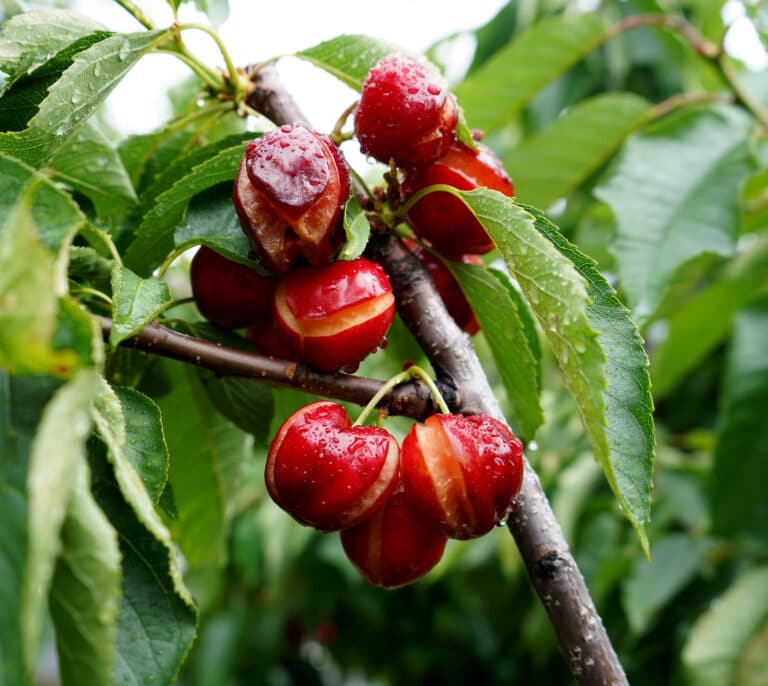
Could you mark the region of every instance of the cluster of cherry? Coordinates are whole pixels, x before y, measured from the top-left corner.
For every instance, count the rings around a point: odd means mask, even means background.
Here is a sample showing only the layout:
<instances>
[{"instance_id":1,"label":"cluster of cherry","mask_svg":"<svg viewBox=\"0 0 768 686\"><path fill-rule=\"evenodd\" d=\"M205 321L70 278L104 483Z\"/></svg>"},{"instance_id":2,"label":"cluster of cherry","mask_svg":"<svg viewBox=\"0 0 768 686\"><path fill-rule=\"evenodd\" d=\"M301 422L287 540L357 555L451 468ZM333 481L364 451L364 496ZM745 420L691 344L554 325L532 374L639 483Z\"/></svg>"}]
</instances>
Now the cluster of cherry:
<instances>
[{"instance_id":1,"label":"cluster of cherry","mask_svg":"<svg viewBox=\"0 0 768 686\"><path fill-rule=\"evenodd\" d=\"M345 552L368 580L386 587L400 586L424 575L441 558L447 537L466 539L482 535L505 518L522 481L522 445L504 424L488 416L433 415L423 424L414 424L401 446L381 427L352 425L343 407L326 400L303 407L286 420L270 447L266 470L267 489L275 502L300 522L323 531L341 531ZM265 354L303 362L324 371L351 370L380 345L394 317L395 299L387 276L379 265L362 257L350 261L334 260L344 238L342 212L350 193L349 172L333 140L298 123L268 132L248 145L234 185L233 198L240 224L267 275L203 247L194 256L190 272L193 294L201 314L224 328L245 328L249 338ZM399 169L397 205L408 208L406 220L423 244L407 243L431 274L448 310L461 328L473 335L479 326L455 279L433 251L450 260L477 263L495 244L461 201L445 190L414 195L430 186L442 183L465 191L484 186L512 196L512 184L498 159L483 144L466 145L457 139L458 108L454 96L422 63L408 58L388 55L369 71L354 116L354 132L363 153Z\"/></svg>"}]
</instances>

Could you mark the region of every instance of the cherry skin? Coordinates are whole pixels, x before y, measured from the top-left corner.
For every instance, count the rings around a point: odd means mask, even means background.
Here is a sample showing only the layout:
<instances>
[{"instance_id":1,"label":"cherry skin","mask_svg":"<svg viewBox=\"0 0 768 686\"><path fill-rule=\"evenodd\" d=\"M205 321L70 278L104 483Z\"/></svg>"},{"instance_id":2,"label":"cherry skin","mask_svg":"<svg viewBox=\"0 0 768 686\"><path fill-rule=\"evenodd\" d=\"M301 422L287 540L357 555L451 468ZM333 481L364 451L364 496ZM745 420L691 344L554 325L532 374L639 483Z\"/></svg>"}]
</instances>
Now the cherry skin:
<instances>
[{"instance_id":1,"label":"cherry skin","mask_svg":"<svg viewBox=\"0 0 768 686\"><path fill-rule=\"evenodd\" d=\"M388 277L381 266L364 258L348 261L339 261L320 267L295 268L279 279L274 299L274 319L279 330L298 360L325 371L356 367L368 354L376 350L392 322L395 303Z\"/></svg>"},{"instance_id":2,"label":"cherry skin","mask_svg":"<svg viewBox=\"0 0 768 686\"><path fill-rule=\"evenodd\" d=\"M259 258L268 269L278 274L284 273L300 260L316 265L326 264L337 250L342 239L341 213L350 193L348 169L331 139L295 123L271 131L248 144L233 188L233 201L243 229Z\"/></svg>"},{"instance_id":3,"label":"cherry skin","mask_svg":"<svg viewBox=\"0 0 768 686\"><path fill-rule=\"evenodd\" d=\"M319 401L299 409L286 420L278 431L268 453L265 472L267 490L275 503L302 524L312 526L322 531L336 531L352 526L366 517L382 502L394 487L398 471L399 449L397 442L386 430L373 426L353 427L344 407L329 401Z\"/></svg>"},{"instance_id":4,"label":"cherry skin","mask_svg":"<svg viewBox=\"0 0 768 686\"><path fill-rule=\"evenodd\" d=\"M447 90L438 77L430 73L425 65L414 59L390 55L381 59L368 73L362 87L360 100L354 118L354 127L362 152L384 163L394 160L398 167L408 167L429 164L447 152L454 138L458 119L458 109L454 96Z\"/></svg>"},{"instance_id":5,"label":"cherry skin","mask_svg":"<svg viewBox=\"0 0 768 686\"><path fill-rule=\"evenodd\" d=\"M464 254L485 254L494 248L494 243L478 221L460 199L447 192L438 191L429 194L417 202L408 213L408 221L416 234L426 239L443 255L457 259ZM498 191L509 197L514 195L513 184L500 161L489 148L479 143L477 152L457 141L446 155L427 167L421 168L408 173L403 180L403 190L406 198L427 187L436 184L444 184L460 190L472 190L483 187Z\"/></svg>"},{"instance_id":6,"label":"cherry skin","mask_svg":"<svg viewBox=\"0 0 768 686\"><path fill-rule=\"evenodd\" d=\"M262 275L247 266L228 259L205 246L201 246L192 259L190 270L190 277L193 296L199 311L206 319L224 328L238 328L248 326L268 317L271 313L273 295L276 285L276 278Z\"/></svg>"},{"instance_id":7,"label":"cherry skin","mask_svg":"<svg viewBox=\"0 0 768 686\"><path fill-rule=\"evenodd\" d=\"M467 300L458 283L444 263L423 247L410 241L405 242L429 273L441 298L445 304L446 308L459 327L471 336L475 334L480 330L480 326ZM464 254L454 261L466 264L479 265L483 264L482 260L478 255Z\"/></svg>"},{"instance_id":8,"label":"cherry skin","mask_svg":"<svg viewBox=\"0 0 768 686\"><path fill-rule=\"evenodd\" d=\"M359 571L370 583L387 588L396 588L413 582L427 574L441 559L447 540L437 523L432 519L423 515L418 504L404 487L400 484L371 515L359 524L341 532L341 541L345 553Z\"/></svg>"},{"instance_id":9,"label":"cherry skin","mask_svg":"<svg viewBox=\"0 0 768 686\"><path fill-rule=\"evenodd\" d=\"M469 539L484 535L507 516L521 487L523 475L522 444L502 422L483 414L465 417L460 415L438 414L427 418L424 424L414 424L403 441L401 453L401 470L404 483L426 512L440 523L444 533L450 538Z\"/></svg>"}]
</instances>

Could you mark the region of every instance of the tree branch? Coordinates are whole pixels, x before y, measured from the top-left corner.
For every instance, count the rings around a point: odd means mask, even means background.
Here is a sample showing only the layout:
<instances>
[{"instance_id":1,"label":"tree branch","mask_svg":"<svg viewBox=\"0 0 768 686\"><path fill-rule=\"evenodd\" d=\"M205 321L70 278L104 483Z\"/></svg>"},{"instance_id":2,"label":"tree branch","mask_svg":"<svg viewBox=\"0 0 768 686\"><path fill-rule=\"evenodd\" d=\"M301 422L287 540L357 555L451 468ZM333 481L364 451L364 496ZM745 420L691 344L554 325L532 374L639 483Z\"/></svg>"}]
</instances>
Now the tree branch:
<instances>
[{"instance_id":1,"label":"tree branch","mask_svg":"<svg viewBox=\"0 0 768 686\"><path fill-rule=\"evenodd\" d=\"M627 685L627 679L580 572L535 472L526 460L524 483L508 525L515 539L532 583L548 614L560 646L576 682L583 686ZM396 296L398 312L433 364L441 389L451 388L456 392L449 402L452 409L466 413L485 413L506 421L468 336L461 331L450 316L425 269L397 237L388 233L373 233L367 249L368 256L382 264L389 276ZM263 78L260 96L249 100L249 105L261 111L278 124L306 120L270 70ZM400 407L409 416L419 414Z\"/></svg>"}]
</instances>

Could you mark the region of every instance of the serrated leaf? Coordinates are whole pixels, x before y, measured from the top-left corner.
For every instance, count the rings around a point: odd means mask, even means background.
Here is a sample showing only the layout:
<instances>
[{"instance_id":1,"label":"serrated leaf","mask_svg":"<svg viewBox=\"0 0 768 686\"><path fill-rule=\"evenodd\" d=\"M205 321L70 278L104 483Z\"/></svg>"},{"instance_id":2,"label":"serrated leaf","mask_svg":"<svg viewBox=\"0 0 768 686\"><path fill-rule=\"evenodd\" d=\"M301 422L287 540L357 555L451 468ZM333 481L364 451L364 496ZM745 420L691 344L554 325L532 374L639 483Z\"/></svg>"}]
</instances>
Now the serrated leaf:
<instances>
[{"instance_id":1,"label":"serrated leaf","mask_svg":"<svg viewBox=\"0 0 768 686\"><path fill-rule=\"evenodd\" d=\"M120 536L120 547L123 560L122 599L118 623L117 654L111 683L173 683L194 639L197 620L197 610L183 581L178 559L170 534L158 515L143 483L124 452L126 429L122 408L117 396L106 383L102 382L100 395L95 405L93 415L103 445L92 442L89 453L93 477L93 490L99 504Z\"/></svg>"},{"instance_id":2,"label":"serrated leaf","mask_svg":"<svg viewBox=\"0 0 768 686\"><path fill-rule=\"evenodd\" d=\"M77 356L72 349L55 350L55 339L58 316L58 304L57 293L63 290L54 258L37 233L32 217L31 207L35 197L36 186L32 185L24 191L15 207L10 209L0 230L0 365L16 373L51 373L66 376L79 364Z\"/></svg>"},{"instance_id":3,"label":"serrated leaf","mask_svg":"<svg viewBox=\"0 0 768 686\"><path fill-rule=\"evenodd\" d=\"M726 338L732 327L734 317L739 310L759 296L768 294L765 276L768 272L768 235L762 235L734 257L713 282L699 290L667 318L664 327L666 336L654 347L650 369L654 396L658 399L670 392L681 380L685 374L697 365ZM717 313L716 317L711 316L713 312Z\"/></svg>"},{"instance_id":4,"label":"serrated leaf","mask_svg":"<svg viewBox=\"0 0 768 686\"><path fill-rule=\"evenodd\" d=\"M729 255L733 252L738 231L739 187L751 166L747 147L751 118L734 108L712 107L682 112L627 140L618 162L609 177L595 190L595 194L610 205L616 218L616 238L613 246L622 285L637 320L643 322L653 315L662 300L674 273L687 262L705 253Z\"/></svg>"},{"instance_id":5,"label":"serrated leaf","mask_svg":"<svg viewBox=\"0 0 768 686\"><path fill-rule=\"evenodd\" d=\"M578 14L560 14L540 21L518 36L506 47L500 50L456 87L455 92L472 126L489 132L507 123L546 85L561 75L604 40L606 31L604 21L598 13L586 12Z\"/></svg>"},{"instance_id":6,"label":"serrated leaf","mask_svg":"<svg viewBox=\"0 0 768 686\"><path fill-rule=\"evenodd\" d=\"M445 264L459 283L472 308L488 343L514 413L519 423L518 433L526 442L532 440L544 419L540 403L541 383L540 357L535 356L530 337L538 337L537 331L526 328L519 313L518 302L513 294L514 288L505 274L489 270L483 267L446 261Z\"/></svg>"},{"instance_id":7,"label":"serrated leaf","mask_svg":"<svg viewBox=\"0 0 768 686\"><path fill-rule=\"evenodd\" d=\"M126 433L123 449L125 457L131 463L143 482L151 499L157 503L167 483L169 457L159 408L153 400L135 389L128 387L114 387L114 391L120 403L125 425Z\"/></svg>"},{"instance_id":8,"label":"serrated leaf","mask_svg":"<svg viewBox=\"0 0 768 686\"><path fill-rule=\"evenodd\" d=\"M100 31L78 39L51 56L49 60L29 74L20 76L9 90L3 93L0 103L0 131L23 131L37 112L41 103L45 100L51 87L71 65L75 56L82 51L112 35L111 33Z\"/></svg>"},{"instance_id":9,"label":"serrated leaf","mask_svg":"<svg viewBox=\"0 0 768 686\"><path fill-rule=\"evenodd\" d=\"M81 193L90 199L94 206L98 217L106 221L114 219L138 201L135 191L116 149L105 135L92 122L86 122L56 154L49 164L54 173L55 178L73 190Z\"/></svg>"},{"instance_id":10,"label":"serrated leaf","mask_svg":"<svg viewBox=\"0 0 768 686\"><path fill-rule=\"evenodd\" d=\"M527 204L546 210L555 201L568 195L591 174L603 164L631 131L644 121L651 106L645 99L630 93L608 93L585 100L572 108L547 128L528 137L504 156L504 164L512 176L515 185L516 197Z\"/></svg>"},{"instance_id":11,"label":"serrated leaf","mask_svg":"<svg viewBox=\"0 0 768 686\"><path fill-rule=\"evenodd\" d=\"M296 57L307 60L331 74L356 91L360 91L364 80L368 72L381 58L390 54L408 54L402 47L366 35L356 34L346 34L320 43L315 46L295 53Z\"/></svg>"},{"instance_id":12,"label":"serrated leaf","mask_svg":"<svg viewBox=\"0 0 768 686\"><path fill-rule=\"evenodd\" d=\"M125 256L126 265L140 274L147 274L162 261L173 248L173 238L174 230L181 222L190 199L199 193L220 183L234 180L246 147L245 142L219 151L214 156L191 168L166 191L158 196L153 207L145 216Z\"/></svg>"},{"instance_id":13,"label":"serrated leaf","mask_svg":"<svg viewBox=\"0 0 768 686\"><path fill-rule=\"evenodd\" d=\"M115 347L122 341L131 336L154 320L173 299L166 282L152 278L142 279L129 269L115 263L112 273L112 313L113 325L110 335L110 344Z\"/></svg>"},{"instance_id":14,"label":"serrated leaf","mask_svg":"<svg viewBox=\"0 0 768 686\"><path fill-rule=\"evenodd\" d=\"M19 77L31 72L44 64L54 55L75 41L102 29L101 25L84 16L68 10L58 9L35 10L16 15L4 22L0 38L0 71L7 73L5 88L10 87Z\"/></svg>"},{"instance_id":15,"label":"serrated leaf","mask_svg":"<svg viewBox=\"0 0 768 686\"><path fill-rule=\"evenodd\" d=\"M682 662L688 682L696 686L720 686L733 683L739 663L751 639L768 620L768 567L763 566L745 572L735 582L694 624L682 653Z\"/></svg>"},{"instance_id":16,"label":"serrated leaf","mask_svg":"<svg viewBox=\"0 0 768 686\"><path fill-rule=\"evenodd\" d=\"M643 635L650 627L657 614L673 600L700 572L706 561L706 556L711 544L705 540L692 538L688 534L676 533L668 536L654 543L650 549L654 560L650 563L643 557L636 558L630 573L622 584L622 604L632 631L636 636Z\"/></svg>"},{"instance_id":17,"label":"serrated leaf","mask_svg":"<svg viewBox=\"0 0 768 686\"><path fill-rule=\"evenodd\" d=\"M28 535L26 481L30 448L43 409L62 382L50 377L38 376L13 377L0 367L0 520L3 524L0 528L0 578L4 579L0 587L0 650L0 680L9 686L22 686L31 680L31 675L26 672L22 631L22 592L27 569Z\"/></svg>"},{"instance_id":18,"label":"serrated leaf","mask_svg":"<svg viewBox=\"0 0 768 686\"><path fill-rule=\"evenodd\" d=\"M765 545L768 541L768 533L764 524L768 515L762 484L768 479L768 427L765 421L765 409L768 405L768 357L765 352L768 338L768 300L753 305L738 315L728 351L720 401L719 430L714 456L710 497L713 532L730 538L753 538Z\"/></svg>"},{"instance_id":19,"label":"serrated leaf","mask_svg":"<svg viewBox=\"0 0 768 686\"><path fill-rule=\"evenodd\" d=\"M192 198L187 209L185 222L177 227L174 233L174 243L176 252L196 245L204 245L232 260L250 266L254 265L255 261L249 258L250 247L233 205L231 184L225 183L213 187Z\"/></svg>"},{"instance_id":20,"label":"serrated leaf","mask_svg":"<svg viewBox=\"0 0 768 686\"><path fill-rule=\"evenodd\" d=\"M168 362L163 364L173 382L172 391L157 400L161 410L171 460L169 477L179 517L171 524L174 535L190 567L220 566L225 560L227 504L233 500L227 497L234 484L225 479L225 474L237 473L244 459L249 437L215 411L201 386L195 369L180 363Z\"/></svg>"},{"instance_id":21,"label":"serrated leaf","mask_svg":"<svg viewBox=\"0 0 768 686\"><path fill-rule=\"evenodd\" d=\"M115 657L115 641L121 593L121 560L116 533L91 495L89 472L86 461L82 460L78 465L72 496L61 531L62 552L57 560L49 597L50 613L56 633L59 667L62 683L66 686L109 684Z\"/></svg>"},{"instance_id":22,"label":"serrated leaf","mask_svg":"<svg viewBox=\"0 0 768 686\"><path fill-rule=\"evenodd\" d=\"M482 189L457 193L470 208L497 245L548 339L563 374L566 386L576 402L597 460L626 515L636 528L645 548L647 542L644 531L650 517L651 478L655 443L647 357L640 337L626 309L590 259L580 253L537 209L518 205L498 192Z\"/></svg>"},{"instance_id":23,"label":"serrated leaf","mask_svg":"<svg viewBox=\"0 0 768 686\"><path fill-rule=\"evenodd\" d=\"M76 475L85 457L85 442L91 426L90 407L99 390L99 376L94 370L82 370L69 382L58 389L44 410L31 447L27 480L28 516L28 533L27 570L22 596L22 636L27 667L30 673L34 670L41 637L43 614L56 560L61 550L60 534L69 502L75 486Z\"/></svg>"},{"instance_id":24,"label":"serrated leaf","mask_svg":"<svg viewBox=\"0 0 768 686\"><path fill-rule=\"evenodd\" d=\"M362 255L370 236L370 224L366 215L356 198L352 195L345 205L343 222L346 236L345 244L343 245L339 255L339 259L346 260L352 260Z\"/></svg>"},{"instance_id":25,"label":"serrated leaf","mask_svg":"<svg viewBox=\"0 0 768 686\"><path fill-rule=\"evenodd\" d=\"M17 207L26 192L29 200L23 201L28 204L32 222L37 226L40 237L51 252L57 253L64 244L68 244L72 236L86 224L86 218L72 200L62 192L46 177L20 161L4 154L0 153L0 225L6 222L9 216Z\"/></svg>"},{"instance_id":26,"label":"serrated leaf","mask_svg":"<svg viewBox=\"0 0 768 686\"><path fill-rule=\"evenodd\" d=\"M166 30L117 35L105 39L77 54L72 64L50 88L47 96L24 131L0 133L0 151L6 152L24 161L34 167L38 167L48 162L58 149L62 147L76 130L88 119L122 78L142 56L153 49L170 33Z\"/></svg>"}]
</instances>

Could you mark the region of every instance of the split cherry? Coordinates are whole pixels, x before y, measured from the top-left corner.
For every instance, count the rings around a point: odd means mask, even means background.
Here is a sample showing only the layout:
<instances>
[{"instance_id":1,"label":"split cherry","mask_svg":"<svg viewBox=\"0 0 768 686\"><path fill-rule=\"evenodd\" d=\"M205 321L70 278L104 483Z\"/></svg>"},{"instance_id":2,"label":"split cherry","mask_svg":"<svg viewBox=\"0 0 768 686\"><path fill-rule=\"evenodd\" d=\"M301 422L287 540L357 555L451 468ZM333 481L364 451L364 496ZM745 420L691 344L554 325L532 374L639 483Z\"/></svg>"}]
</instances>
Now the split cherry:
<instances>
[{"instance_id":1,"label":"split cherry","mask_svg":"<svg viewBox=\"0 0 768 686\"><path fill-rule=\"evenodd\" d=\"M276 504L301 523L325 531L341 530L360 522L382 503L393 488L398 473L399 449L397 442L386 430L373 426L353 426L344 408L330 401L319 401L299 409L283 423L270 447L265 470L265 479L268 492Z\"/></svg>"}]
</instances>

